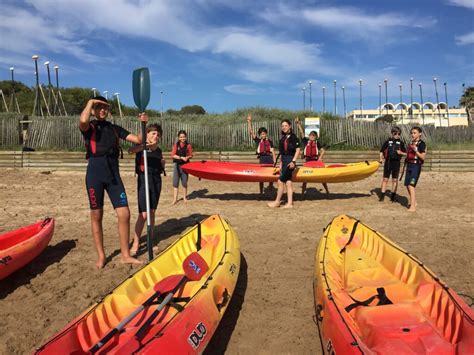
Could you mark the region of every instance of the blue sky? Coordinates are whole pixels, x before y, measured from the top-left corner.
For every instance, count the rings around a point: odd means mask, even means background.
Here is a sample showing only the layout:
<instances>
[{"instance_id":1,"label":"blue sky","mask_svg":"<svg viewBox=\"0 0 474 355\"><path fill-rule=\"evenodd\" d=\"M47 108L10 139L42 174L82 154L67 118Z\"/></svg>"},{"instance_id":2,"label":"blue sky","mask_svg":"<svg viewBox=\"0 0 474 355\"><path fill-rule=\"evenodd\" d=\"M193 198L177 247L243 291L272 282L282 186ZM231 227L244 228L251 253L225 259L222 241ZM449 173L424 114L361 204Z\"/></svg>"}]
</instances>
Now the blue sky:
<instances>
[{"instance_id":1,"label":"blue sky","mask_svg":"<svg viewBox=\"0 0 474 355\"><path fill-rule=\"evenodd\" d=\"M302 87L306 87L306 105L309 106L309 83L311 79L313 110L320 110L322 106L322 87L326 85L326 109L332 110L334 103L334 80L337 80L338 113L343 111L342 90L344 85L348 111L359 107L359 79L363 80L363 101L366 108L378 106L378 86L387 78L389 102L399 102L399 84L402 84L404 101L409 102L409 79L414 77L414 101L419 101L419 83L423 84L424 101L436 101L433 78L437 76L440 101L444 101L444 81L448 86L449 105L457 104L463 84L474 86L474 0L466 0L326 1L174 0L36 0L26 1L2 0L0 16L0 80L10 79L10 67L15 67L15 78L33 86L35 80L33 54L40 55L40 81L46 84L47 78L43 61L49 60L52 66L59 64L60 86L98 87L101 91L120 92L121 101L132 106L131 78L133 69L143 66L150 67L152 86L151 108L160 109L160 91L164 91L163 100L164 110L192 104L202 105L208 112L222 112L255 105L300 110L304 104Z\"/></svg>"}]
</instances>

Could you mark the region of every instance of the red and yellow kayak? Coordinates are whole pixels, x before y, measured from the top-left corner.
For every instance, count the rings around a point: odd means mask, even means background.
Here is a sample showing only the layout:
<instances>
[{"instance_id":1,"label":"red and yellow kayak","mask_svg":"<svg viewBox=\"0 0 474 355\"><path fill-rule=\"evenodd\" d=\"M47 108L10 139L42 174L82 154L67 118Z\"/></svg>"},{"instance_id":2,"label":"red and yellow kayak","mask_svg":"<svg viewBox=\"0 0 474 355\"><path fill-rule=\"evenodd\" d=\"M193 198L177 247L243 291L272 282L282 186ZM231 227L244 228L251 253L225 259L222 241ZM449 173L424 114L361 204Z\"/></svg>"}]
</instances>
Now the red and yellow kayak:
<instances>
[{"instance_id":1,"label":"red and yellow kayak","mask_svg":"<svg viewBox=\"0 0 474 355\"><path fill-rule=\"evenodd\" d=\"M161 253L151 262L116 288L100 302L94 305L73 321L45 344L37 349L37 354L85 354L107 334L149 298L154 292L154 286L164 279L168 280L174 276L183 274L183 262L189 254L197 251L207 263L209 269L199 281L188 281L175 295L171 303L166 305L152 323L139 343L139 348L133 353L146 354L195 354L203 351L212 337L227 307L235 288L240 268L240 248L238 239L231 226L221 216L213 215L191 229ZM126 326L99 350L97 354L123 354L136 332L156 309L157 305L152 305L136 315Z\"/></svg>"},{"instance_id":2,"label":"red and yellow kayak","mask_svg":"<svg viewBox=\"0 0 474 355\"><path fill-rule=\"evenodd\" d=\"M0 235L0 280L26 265L39 255L46 247L49 243L53 235L55 223L54 219L47 218L43 220L31 225L12 231Z\"/></svg>"},{"instance_id":3,"label":"red and yellow kayak","mask_svg":"<svg viewBox=\"0 0 474 355\"><path fill-rule=\"evenodd\" d=\"M315 265L314 288L316 315L320 338L324 353L332 354L474 354L474 312L453 290L449 288L430 270L418 259L395 244L387 238L355 219L341 214L334 218L325 230L317 248Z\"/></svg>"},{"instance_id":4,"label":"red and yellow kayak","mask_svg":"<svg viewBox=\"0 0 474 355\"><path fill-rule=\"evenodd\" d=\"M182 166L183 170L188 173L199 178L222 181L245 182L277 182L279 175L279 170L269 165L213 161L204 161L200 162L193 162L187 163ZM296 182L319 183L331 183L350 182L363 179L375 173L381 164L377 161L369 161L357 163L324 165L322 162L308 163L296 169L293 174L292 181Z\"/></svg>"}]
</instances>

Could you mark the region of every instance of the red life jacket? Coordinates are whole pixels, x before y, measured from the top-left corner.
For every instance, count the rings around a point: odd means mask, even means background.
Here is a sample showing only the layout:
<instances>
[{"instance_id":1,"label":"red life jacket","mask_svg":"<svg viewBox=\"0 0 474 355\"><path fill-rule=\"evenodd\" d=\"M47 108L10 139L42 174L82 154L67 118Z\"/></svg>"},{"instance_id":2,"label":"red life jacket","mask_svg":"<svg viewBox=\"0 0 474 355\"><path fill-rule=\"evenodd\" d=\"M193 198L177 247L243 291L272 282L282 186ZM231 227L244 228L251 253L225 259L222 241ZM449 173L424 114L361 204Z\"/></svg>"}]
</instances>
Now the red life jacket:
<instances>
[{"instance_id":1,"label":"red life jacket","mask_svg":"<svg viewBox=\"0 0 474 355\"><path fill-rule=\"evenodd\" d=\"M419 158L416 154L415 147L418 147L419 143L420 145L421 140L419 140L415 142L408 145L406 161L409 163L422 165L424 162L423 160Z\"/></svg>"},{"instance_id":2,"label":"red life jacket","mask_svg":"<svg viewBox=\"0 0 474 355\"><path fill-rule=\"evenodd\" d=\"M259 157L262 156L270 155L271 153L271 148L270 143L268 139L261 139L257 147L257 149L256 153Z\"/></svg>"},{"instance_id":3,"label":"red life jacket","mask_svg":"<svg viewBox=\"0 0 474 355\"><path fill-rule=\"evenodd\" d=\"M123 153L121 150L119 142L119 136L115 126L111 123L106 121L102 124L97 119L90 122L89 130L91 130L90 135L85 138L86 152L86 159L89 159L89 157L106 156L117 158L121 155L123 159Z\"/></svg>"},{"instance_id":4,"label":"red life jacket","mask_svg":"<svg viewBox=\"0 0 474 355\"><path fill-rule=\"evenodd\" d=\"M186 157L187 155L187 150L188 144L186 140L183 147L181 147L181 142L178 141L176 144L176 155L177 155L181 157ZM185 163L181 160L177 159L173 159L173 162L180 164L184 164Z\"/></svg>"},{"instance_id":5,"label":"red life jacket","mask_svg":"<svg viewBox=\"0 0 474 355\"><path fill-rule=\"evenodd\" d=\"M319 157L319 151L317 145L317 141L313 141L309 140L308 141L304 149L304 156L305 158L309 158L315 160Z\"/></svg>"}]
</instances>

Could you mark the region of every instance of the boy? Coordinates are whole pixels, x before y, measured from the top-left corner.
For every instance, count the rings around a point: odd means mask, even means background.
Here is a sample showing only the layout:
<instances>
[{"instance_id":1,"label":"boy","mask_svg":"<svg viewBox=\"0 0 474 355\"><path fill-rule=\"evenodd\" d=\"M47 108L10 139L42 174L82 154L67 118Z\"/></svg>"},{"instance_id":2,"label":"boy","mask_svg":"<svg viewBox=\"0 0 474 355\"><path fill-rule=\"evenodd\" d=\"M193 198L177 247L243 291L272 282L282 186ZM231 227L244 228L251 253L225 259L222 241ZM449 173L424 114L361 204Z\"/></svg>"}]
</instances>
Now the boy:
<instances>
[{"instance_id":1,"label":"boy","mask_svg":"<svg viewBox=\"0 0 474 355\"><path fill-rule=\"evenodd\" d=\"M161 137L163 132L161 126L157 124L150 124L147 128L147 162L149 190L150 212L151 230L153 239L153 230L155 223L155 213L160 197L162 186L161 174L164 170L165 164L161 150L158 146L158 141ZM129 154L136 153L135 160L135 171L137 175L137 190L139 214L136 221L132 246L130 250L131 255L136 255L139 245L139 240L144 226L147 219L145 182L144 167L143 144L129 148Z\"/></svg>"},{"instance_id":2,"label":"boy","mask_svg":"<svg viewBox=\"0 0 474 355\"><path fill-rule=\"evenodd\" d=\"M400 164L401 156L406 154L406 148L404 142L400 140L401 129L396 126L391 129L391 138L385 141L380 150L380 160L384 165L383 179L381 185L381 193L378 201L384 201L386 189L390 175L392 178L391 201L395 201L396 193L398 185L398 178L400 170Z\"/></svg>"},{"instance_id":3,"label":"boy","mask_svg":"<svg viewBox=\"0 0 474 355\"><path fill-rule=\"evenodd\" d=\"M420 126L416 126L411 129L411 133L412 141L408 146L406 161L407 165L406 167L405 182L404 184L407 188L410 198L409 211L414 212L416 211L417 201L416 203L415 189L421 173L421 168L426 158L427 149L425 142L421 140L422 130Z\"/></svg>"},{"instance_id":4,"label":"boy","mask_svg":"<svg viewBox=\"0 0 474 355\"><path fill-rule=\"evenodd\" d=\"M129 246L130 213L125 189L119 173L119 163L118 159L120 150L119 139L123 139L139 145L142 141L141 136L132 134L123 128L107 121L109 110L108 100L101 96L97 96L88 101L80 116L79 128L84 138L87 151L86 158L88 162L86 177L86 186L89 200L92 232L98 257L96 264L97 269L102 269L106 263L106 259L103 244L103 228L102 224L103 214L104 190L108 194L116 213L118 221L118 228L120 240L121 262L128 264L143 264L140 260L134 258L130 255ZM147 122L148 118L143 112L139 117L140 121ZM90 121L91 116L96 118Z\"/></svg>"}]
</instances>

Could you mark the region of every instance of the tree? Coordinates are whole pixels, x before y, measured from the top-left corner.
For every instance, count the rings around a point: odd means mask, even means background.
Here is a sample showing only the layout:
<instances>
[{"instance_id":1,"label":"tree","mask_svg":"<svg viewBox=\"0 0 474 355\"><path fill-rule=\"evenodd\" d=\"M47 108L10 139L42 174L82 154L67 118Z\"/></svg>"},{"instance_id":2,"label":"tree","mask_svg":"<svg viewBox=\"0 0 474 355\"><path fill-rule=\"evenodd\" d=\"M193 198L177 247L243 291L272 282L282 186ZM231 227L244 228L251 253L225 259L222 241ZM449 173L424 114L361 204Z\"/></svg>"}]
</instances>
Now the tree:
<instances>
[{"instance_id":1,"label":"tree","mask_svg":"<svg viewBox=\"0 0 474 355\"><path fill-rule=\"evenodd\" d=\"M183 106L180 111L181 114L189 114L202 115L206 114L206 112L204 108L202 106L198 105L193 105L191 106Z\"/></svg>"},{"instance_id":2,"label":"tree","mask_svg":"<svg viewBox=\"0 0 474 355\"><path fill-rule=\"evenodd\" d=\"M465 107L468 117L468 123L471 124L473 119L474 113L474 87L469 87L465 89L464 88L463 94L460 99L459 103L461 107Z\"/></svg>"},{"instance_id":3,"label":"tree","mask_svg":"<svg viewBox=\"0 0 474 355\"><path fill-rule=\"evenodd\" d=\"M382 122L391 123L395 121L395 120L394 116L390 115L384 115L380 117L379 117L374 121L377 122Z\"/></svg>"}]
</instances>

